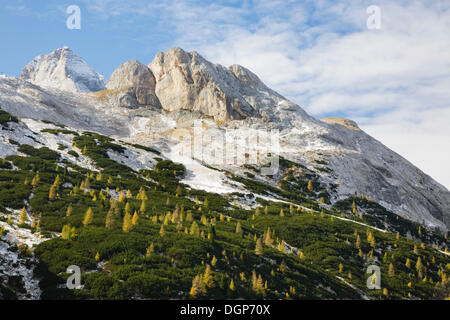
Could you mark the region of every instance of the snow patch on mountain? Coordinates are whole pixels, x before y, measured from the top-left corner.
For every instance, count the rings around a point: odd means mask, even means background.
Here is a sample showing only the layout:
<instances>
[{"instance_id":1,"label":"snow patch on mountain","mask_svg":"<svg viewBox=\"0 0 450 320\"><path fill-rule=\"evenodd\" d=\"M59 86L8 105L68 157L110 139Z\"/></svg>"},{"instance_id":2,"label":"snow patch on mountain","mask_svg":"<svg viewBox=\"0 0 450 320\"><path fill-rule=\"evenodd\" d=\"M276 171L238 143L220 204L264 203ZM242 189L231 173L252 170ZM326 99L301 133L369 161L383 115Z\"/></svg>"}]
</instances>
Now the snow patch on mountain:
<instances>
[{"instance_id":1,"label":"snow patch on mountain","mask_svg":"<svg viewBox=\"0 0 450 320\"><path fill-rule=\"evenodd\" d=\"M33 59L23 70L21 74L21 78L43 87L51 87L73 92L91 92L101 90L105 88L106 83L104 78L90 67L86 62L67 47L63 47L52 52L46 55L40 55Z\"/></svg>"}]
</instances>

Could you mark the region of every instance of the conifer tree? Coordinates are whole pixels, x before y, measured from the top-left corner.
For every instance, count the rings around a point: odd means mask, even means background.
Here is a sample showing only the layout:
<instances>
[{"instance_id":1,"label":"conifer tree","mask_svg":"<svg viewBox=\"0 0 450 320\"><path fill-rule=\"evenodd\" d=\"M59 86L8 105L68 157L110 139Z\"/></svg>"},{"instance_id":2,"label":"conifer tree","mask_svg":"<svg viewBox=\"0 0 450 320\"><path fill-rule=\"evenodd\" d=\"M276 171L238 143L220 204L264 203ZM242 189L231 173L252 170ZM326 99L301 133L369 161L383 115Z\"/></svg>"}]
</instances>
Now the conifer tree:
<instances>
[{"instance_id":1,"label":"conifer tree","mask_svg":"<svg viewBox=\"0 0 450 320\"><path fill-rule=\"evenodd\" d=\"M69 240L71 235L70 232L70 226L68 225L64 225L62 229L61 236L62 239Z\"/></svg>"},{"instance_id":2,"label":"conifer tree","mask_svg":"<svg viewBox=\"0 0 450 320\"><path fill-rule=\"evenodd\" d=\"M159 232L161 237L164 237L165 235L164 225L165 224L161 225L160 232Z\"/></svg>"},{"instance_id":3,"label":"conifer tree","mask_svg":"<svg viewBox=\"0 0 450 320\"><path fill-rule=\"evenodd\" d=\"M125 195L123 190L121 191L120 192L120 193L118 197L118 202L123 202L125 198Z\"/></svg>"},{"instance_id":4,"label":"conifer tree","mask_svg":"<svg viewBox=\"0 0 450 320\"><path fill-rule=\"evenodd\" d=\"M105 223L105 228L109 230L110 229L113 227L114 221L114 209L112 208L111 207L106 216Z\"/></svg>"},{"instance_id":5,"label":"conifer tree","mask_svg":"<svg viewBox=\"0 0 450 320\"><path fill-rule=\"evenodd\" d=\"M230 286L229 287L230 291L234 292L236 290L235 286L234 281L235 280L231 279Z\"/></svg>"},{"instance_id":6,"label":"conifer tree","mask_svg":"<svg viewBox=\"0 0 450 320\"><path fill-rule=\"evenodd\" d=\"M198 236L200 232L199 227L196 221L193 221L190 229L190 234L193 235Z\"/></svg>"},{"instance_id":7,"label":"conifer tree","mask_svg":"<svg viewBox=\"0 0 450 320\"><path fill-rule=\"evenodd\" d=\"M127 199L131 199L132 198L132 194L130 189L128 189L127 192L126 197Z\"/></svg>"},{"instance_id":8,"label":"conifer tree","mask_svg":"<svg viewBox=\"0 0 450 320\"><path fill-rule=\"evenodd\" d=\"M87 176L84 182L84 188L82 188L85 193L89 191L90 189L90 182L88 177Z\"/></svg>"},{"instance_id":9,"label":"conifer tree","mask_svg":"<svg viewBox=\"0 0 450 320\"><path fill-rule=\"evenodd\" d=\"M192 282L192 286L190 290L190 297L194 299L201 295L202 289L202 284L201 277L202 276L199 275L195 276Z\"/></svg>"},{"instance_id":10,"label":"conifer tree","mask_svg":"<svg viewBox=\"0 0 450 320\"><path fill-rule=\"evenodd\" d=\"M257 283L257 275L255 270L253 270L252 273L252 289L255 293L256 292L258 288Z\"/></svg>"},{"instance_id":11,"label":"conifer tree","mask_svg":"<svg viewBox=\"0 0 450 320\"><path fill-rule=\"evenodd\" d=\"M269 226L265 234L264 241L265 245L269 246L269 247L273 246L273 239L272 239L270 227Z\"/></svg>"},{"instance_id":12,"label":"conifer tree","mask_svg":"<svg viewBox=\"0 0 450 320\"><path fill-rule=\"evenodd\" d=\"M125 213L129 213L131 216L131 206L129 202L127 202L125 206Z\"/></svg>"},{"instance_id":13,"label":"conifer tree","mask_svg":"<svg viewBox=\"0 0 450 320\"><path fill-rule=\"evenodd\" d=\"M193 221L193 217L192 212L193 211L189 210L188 209L186 217L186 221L187 223L191 223Z\"/></svg>"},{"instance_id":14,"label":"conifer tree","mask_svg":"<svg viewBox=\"0 0 450 320\"><path fill-rule=\"evenodd\" d=\"M355 245L357 249L359 249L361 245L361 240L359 235L356 236L356 241Z\"/></svg>"},{"instance_id":15,"label":"conifer tree","mask_svg":"<svg viewBox=\"0 0 450 320\"><path fill-rule=\"evenodd\" d=\"M28 216L27 211L25 207L24 206L20 213L19 218L19 224L23 224L27 222L28 220Z\"/></svg>"},{"instance_id":16,"label":"conifer tree","mask_svg":"<svg viewBox=\"0 0 450 320\"><path fill-rule=\"evenodd\" d=\"M83 225L86 226L90 225L93 221L93 212L91 208L89 207L86 212L83 220Z\"/></svg>"},{"instance_id":17,"label":"conifer tree","mask_svg":"<svg viewBox=\"0 0 450 320\"><path fill-rule=\"evenodd\" d=\"M135 226L138 224L139 217L136 211L135 211L133 216L132 219L132 225Z\"/></svg>"},{"instance_id":18,"label":"conifer tree","mask_svg":"<svg viewBox=\"0 0 450 320\"><path fill-rule=\"evenodd\" d=\"M407 257L405 265L408 269L411 268L411 260L408 258Z\"/></svg>"},{"instance_id":19,"label":"conifer tree","mask_svg":"<svg viewBox=\"0 0 450 320\"><path fill-rule=\"evenodd\" d=\"M284 260L285 259L283 259L279 267L280 272L283 274L287 273L286 272L286 268L287 270L286 264Z\"/></svg>"},{"instance_id":20,"label":"conifer tree","mask_svg":"<svg viewBox=\"0 0 450 320\"><path fill-rule=\"evenodd\" d=\"M394 265L391 263L389 264L388 275L392 277L393 276L395 275Z\"/></svg>"},{"instance_id":21,"label":"conifer tree","mask_svg":"<svg viewBox=\"0 0 450 320\"><path fill-rule=\"evenodd\" d=\"M76 233L76 228L74 227L72 227L70 231L70 238L75 238L77 234Z\"/></svg>"},{"instance_id":22,"label":"conifer tree","mask_svg":"<svg viewBox=\"0 0 450 320\"><path fill-rule=\"evenodd\" d=\"M54 185L53 184L50 188L49 193L49 200L52 201L56 199L56 189Z\"/></svg>"},{"instance_id":23,"label":"conifer tree","mask_svg":"<svg viewBox=\"0 0 450 320\"><path fill-rule=\"evenodd\" d=\"M216 255L214 255L211 261L211 264L213 267L216 266L217 262L217 260L215 256Z\"/></svg>"},{"instance_id":24,"label":"conifer tree","mask_svg":"<svg viewBox=\"0 0 450 320\"><path fill-rule=\"evenodd\" d=\"M205 272L204 273L202 279L202 283L205 289L204 292L208 291L206 290L213 287L214 287L214 283L213 274L211 268L209 264L206 264Z\"/></svg>"},{"instance_id":25,"label":"conifer tree","mask_svg":"<svg viewBox=\"0 0 450 320\"><path fill-rule=\"evenodd\" d=\"M61 179L59 175L57 175L55 179L53 184L57 190L59 188L61 183Z\"/></svg>"},{"instance_id":26,"label":"conifer tree","mask_svg":"<svg viewBox=\"0 0 450 320\"><path fill-rule=\"evenodd\" d=\"M258 238L256 242L255 250L255 254L259 256L263 255L263 248L262 243L260 238Z\"/></svg>"},{"instance_id":27,"label":"conifer tree","mask_svg":"<svg viewBox=\"0 0 450 320\"><path fill-rule=\"evenodd\" d=\"M33 178L31 184L34 187L36 187L39 182L40 182L40 177L38 172Z\"/></svg>"},{"instance_id":28,"label":"conifer tree","mask_svg":"<svg viewBox=\"0 0 450 320\"><path fill-rule=\"evenodd\" d=\"M242 234L242 230L240 222L238 220L236 227L236 233L238 234Z\"/></svg>"},{"instance_id":29,"label":"conifer tree","mask_svg":"<svg viewBox=\"0 0 450 320\"><path fill-rule=\"evenodd\" d=\"M308 182L307 187L308 191L312 192L314 190L313 185L311 180L308 180Z\"/></svg>"},{"instance_id":30,"label":"conifer tree","mask_svg":"<svg viewBox=\"0 0 450 320\"><path fill-rule=\"evenodd\" d=\"M124 217L123 222L122 230L125 232L130 232L132 228L132 218L130 213L128 212L127 212Z\"/></svg>"},{"instance_id":31,"label":"conifer tree","mask_svg":"<svg viewBox=\"0 0 450 320\"><path fill-rule=\"evenodd\" d=\"M420 256L419 256L416 263L416 270L418 274L418 277L421 278L423 277L423 266L422 261Z\"/></svg>"},{"instance_id":32,"label":"conifer tree","mask_svg":"<svg viewBox=\"0 0 450 320\"><path fill-rule=\"evenodd\" d=\"M73 209L71 204L70 204L67 209L66 212L66 217L70 217L72 213Z\"/></svg>"},{"instance_id":33,"label":"conifer tree","mask_svg":"<svg viewBox=\"0 0 450 320\"><path fill-rule=\"evenodd\" d=\"M269 209L267 205L266 205L264 209L264 214L267 215L268 215L269 211Z\"/></svg>"},{"instance_id":34,"label":"conifer tree","mask_svg":"<svg viewBox=\"0 0 450 320\"><path fill-rule=\"evenodd\" d=\"M147 248L146 252L146 256L147 258L151 257L151 256L154 252L154 245L152 242L151 245Z\"/></svg>"}]
</instances>

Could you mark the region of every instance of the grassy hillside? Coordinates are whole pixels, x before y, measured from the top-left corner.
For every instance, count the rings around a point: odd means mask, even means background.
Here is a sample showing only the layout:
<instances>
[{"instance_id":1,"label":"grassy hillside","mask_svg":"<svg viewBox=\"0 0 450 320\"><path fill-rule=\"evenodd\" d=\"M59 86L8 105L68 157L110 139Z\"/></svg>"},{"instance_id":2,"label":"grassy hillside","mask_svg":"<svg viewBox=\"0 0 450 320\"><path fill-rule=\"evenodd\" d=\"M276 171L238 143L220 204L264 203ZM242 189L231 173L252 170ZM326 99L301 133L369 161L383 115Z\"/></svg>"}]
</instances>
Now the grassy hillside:
<instances>
[{"instance_id":1,"label":"grassy hillside","mask_svg":"<svg viewBox=\"0 0 450 320\"><path fill-rule=\"evenodd\" d=\"M40 263L34 274L42 279L43 299L120 299L141 298L164 299L232 299L237 298L260 299L361 299L365 297L380 299L420 299L443 298L449 295L450 256L437 251L449 246L447 237L391 213L366 197L353 197L330 206L328 196L333 190L319 184L313 175L306 175L304 182L288 174L279 189L245 177L232 176L256 194L270 194L275 196L272 201L257 199L258 207L247 211L230 197L192 189L178 181L186 173L183 166L158 157L157 151L147 147L138 148L158 161L153 169L136 171L109 158L108 151L123 154L127 146L111 139L92 132L77 134L60 130L47 134L73 134L73 151L91 159L99 171L93 171L63 159L58 151L24 145L17 147L23 156L15 155L0 160L0 212L8 214L24 209L29 216L15 227L29 229L47 236L49 240L38 245L34 252ZM67 278L66 267L77 264L83 271L83 290L69 290L63 287ZM381 268L381 290L369 290L366 285L368 266L373 264ZM286 169L296 165L287 164Z\"/></svg>"}]
</instances>

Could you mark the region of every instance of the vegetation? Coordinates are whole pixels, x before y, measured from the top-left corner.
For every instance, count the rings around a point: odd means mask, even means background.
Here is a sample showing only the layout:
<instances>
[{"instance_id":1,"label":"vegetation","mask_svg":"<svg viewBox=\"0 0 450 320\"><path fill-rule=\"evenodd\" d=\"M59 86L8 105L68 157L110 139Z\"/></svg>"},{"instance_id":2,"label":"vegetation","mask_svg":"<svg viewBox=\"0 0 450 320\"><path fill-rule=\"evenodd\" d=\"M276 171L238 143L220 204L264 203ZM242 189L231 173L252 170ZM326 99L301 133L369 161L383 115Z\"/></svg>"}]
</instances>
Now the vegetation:
<instances>
[{"instance_id":1,"label":"vegetation","mask_svg":"<svg viewBox=\"0 0 450 320\"><path fill-rule=\"evenodd\" d=\"M95 163L98 171L92 171L60 159L59 153L44 147L39 149L21 144L18 150L25 156L10 156L0 161L0 211L17 210L22 225L31 227L31 220L40 221L32 229L43 234L61 234L38 245L34 251L40 262L34 272L41 280L44 299L122 299L135 298L160 299L228 299L232 298L265 299L361 299L363 294L377 299L444 298L448 296L449 258L431 245L438 243L443 248L449 244L446 236L394 215L366 197L353 197L336 203L333 207L324 205L331 190L320 184L313 171L283 159L284 178L279 186L226 173L233 179L244 184L251 192L278 198L284 202L257 199L253 209L243 209L231 201L240 194L224 196L190 188L179 181L187 173L183 165L158 158L153 170L136 171L109 158L108 151L123 153L124 147L110 138L90 132L73 136L73 146ZM79 290L65 290L66 269L70 264L82 268L84 289ZM366 287L367 265L376 264L381 268L382 289L370 290ZM393 227L383 233L385 221ZM303 170L304 175L294 175L294 170ZM140 149L155 154L154 149ZM13 164L19 170L11 170Z\"/></svg>"}]
</instances>

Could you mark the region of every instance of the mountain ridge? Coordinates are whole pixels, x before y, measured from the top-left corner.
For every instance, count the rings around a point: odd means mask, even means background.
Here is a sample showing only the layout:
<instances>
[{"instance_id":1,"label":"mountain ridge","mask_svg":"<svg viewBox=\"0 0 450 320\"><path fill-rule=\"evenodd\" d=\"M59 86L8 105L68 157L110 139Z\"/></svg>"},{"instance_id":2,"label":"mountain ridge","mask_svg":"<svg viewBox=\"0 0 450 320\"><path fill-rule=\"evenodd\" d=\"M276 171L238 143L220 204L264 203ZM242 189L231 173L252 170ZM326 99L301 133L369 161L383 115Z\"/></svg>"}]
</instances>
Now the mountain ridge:
<instances>
[{"instance_id":1,"label":"mountain ridge","mask_svg":"<svg viewBox=\"0 0 450 320\"><path fill-rule=\"evenodd\" d=\"M308 115L302 108L286 99L263 84L258 77L243 67L235 65L228 68L212 64L195 52L188 53L178 47L163 53L158 53L148 67L154 78L155 84L133 87L133 83L127 83L128 88L116 98L117 93L108 92L112 98L105 101L99 100L97 93L80 96L76 93L66 94L62 91L47 91L7 77L0 84L0 89L3 94L0 102L8 112L23 117L40 115L46 110L52 110L50 120L81 128L93 128L98 131L138 142L145 141L151 144L166 145L168 149L181 148L183 142L164 133L173 129L180 130L191 127L194 119L203 118L211 128L258 130L276 129L280 131L281 143L280 154L288 159L310 167L317 172L320 181L329 185L337 185L337 192L329 197L333 202L356 193L371 197L399 215L405 214L408 218L447 230L450 224L450 192L410 163L362 131L350 120L318 120ZM118 77L124 79L138 70L145 70L145 65L132 62L123 69ZM280 183L281 175L270 183L275 184ZM234 171L242 173L242 169L232 166ZM15 90L22 97L17 102ZM316 162L328 163L314 166ZM115 86L109 88L117 89L123 85ZM18 109L19 102L23 107Z\"/></svg>"}]
</instances>

